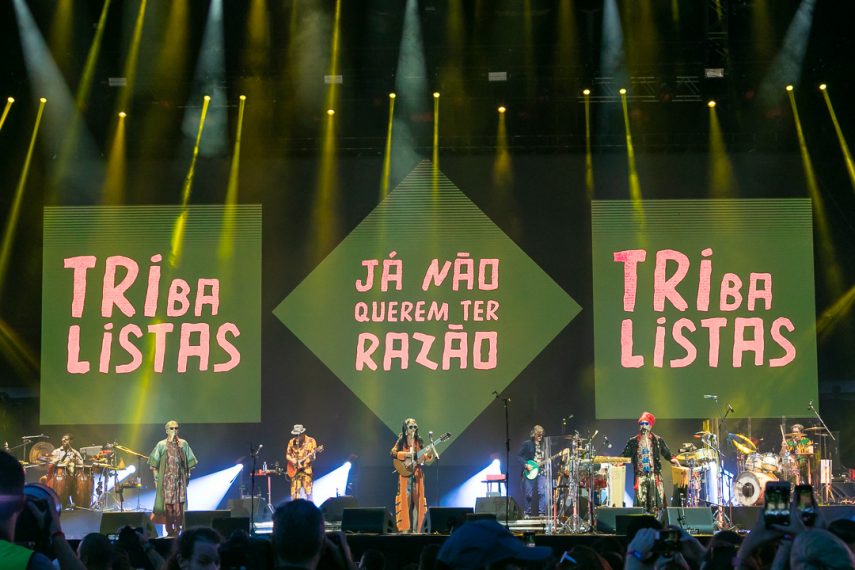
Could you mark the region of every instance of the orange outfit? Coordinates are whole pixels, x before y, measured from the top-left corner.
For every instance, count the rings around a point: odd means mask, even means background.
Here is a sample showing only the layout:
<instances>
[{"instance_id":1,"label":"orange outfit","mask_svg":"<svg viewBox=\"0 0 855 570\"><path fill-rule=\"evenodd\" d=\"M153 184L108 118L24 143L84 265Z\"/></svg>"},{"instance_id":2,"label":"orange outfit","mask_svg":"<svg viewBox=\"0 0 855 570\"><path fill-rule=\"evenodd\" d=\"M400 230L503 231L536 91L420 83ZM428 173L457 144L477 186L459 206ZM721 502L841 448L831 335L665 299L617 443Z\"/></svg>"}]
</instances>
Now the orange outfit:
<instances>
[{"instance_id":1,"label":"orange outfit","mask_svg":"<svg viewBox=\"0 0 855 570\"><path fill-rule=\"evenodd\" d=\"M427 505L424 488L424 472L422 466L418 464L414 466L412 476L406 476L399 474L398 492L395 503L396 517L396 524L398 532L406 532L411 531L419 533L422 531ZM402 451L398 450L397 443L391 450L391 456L404 462L413 450L417 454L422 448L418 440L415 440L412 449L404 437L404 445ZM422 457L428 461L432 460L432 456L429 452ZM412 515L415 511L415 527L412 523Z\"/></svg>"}]
</instances>

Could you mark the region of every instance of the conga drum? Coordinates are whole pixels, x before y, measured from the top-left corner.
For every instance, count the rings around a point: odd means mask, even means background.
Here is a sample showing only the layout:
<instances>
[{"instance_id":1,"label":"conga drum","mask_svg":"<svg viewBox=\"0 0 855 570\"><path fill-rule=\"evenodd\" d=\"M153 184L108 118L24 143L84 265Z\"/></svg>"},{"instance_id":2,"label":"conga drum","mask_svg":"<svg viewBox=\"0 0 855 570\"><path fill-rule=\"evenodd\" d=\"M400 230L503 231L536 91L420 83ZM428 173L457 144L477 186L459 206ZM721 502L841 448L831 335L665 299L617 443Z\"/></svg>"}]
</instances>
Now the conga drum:
<instances>
[{"instance_id":1,"label":"conga drum","mask_svg":"<svg viewBox=\"0 0 855 570\"><path fill-rule=\"evenodd\" d=\"M94 480L92 476L92 467L84 467L77 470L77 476L74 483L74 492L72 496L74 504L78 507L87 508L91 506L94 486Z\"/></svg>"},{"instance_id":2,"label":"conga drum","mask_svg":"<svg viewBox=\"0 0 855 570\"><path fill-rule=\"evenodd\" d=\"M68 498L72 493L73 489L73 480L66 466L62 465L57 465L51 464L48 468L48 473L46 481L46 485L55 491L64 506Z\"/></svg>"}]
</instances>

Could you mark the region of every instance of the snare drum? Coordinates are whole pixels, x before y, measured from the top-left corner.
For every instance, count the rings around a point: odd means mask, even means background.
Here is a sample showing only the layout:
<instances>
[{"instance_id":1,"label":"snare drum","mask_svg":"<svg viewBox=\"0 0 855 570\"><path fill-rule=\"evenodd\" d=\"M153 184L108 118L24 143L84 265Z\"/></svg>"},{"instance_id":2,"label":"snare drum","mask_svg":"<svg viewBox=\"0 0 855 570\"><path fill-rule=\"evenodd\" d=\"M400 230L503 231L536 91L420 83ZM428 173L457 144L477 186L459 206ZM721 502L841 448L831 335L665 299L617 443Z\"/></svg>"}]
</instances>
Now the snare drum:
<instances>
[{"instance_id":1,"label":"snare drum","mask_svg":"<svg viewBox=\"0 0 855 570\"><path fill-rule=\"evenodd\" d=\"M743 506L751 506L763 504L763 501L766 483L770 481L778 481L777 477L769 473L744 471L734 481L733 497L736 503Z\"/></svg>"},{"instance_id":2,"label":"snare drum","mask_svg":"<svg viewBox=\"0 0 855 570\"><path fill-rule=\"evenodd\" d=\"M780 471L781 467L780 463L780 459L778 455L774 453L755 453L750 455L749 455L745 462L745 467L747 471L758 473L774 473Z\"/></svg>"}]
</instances>

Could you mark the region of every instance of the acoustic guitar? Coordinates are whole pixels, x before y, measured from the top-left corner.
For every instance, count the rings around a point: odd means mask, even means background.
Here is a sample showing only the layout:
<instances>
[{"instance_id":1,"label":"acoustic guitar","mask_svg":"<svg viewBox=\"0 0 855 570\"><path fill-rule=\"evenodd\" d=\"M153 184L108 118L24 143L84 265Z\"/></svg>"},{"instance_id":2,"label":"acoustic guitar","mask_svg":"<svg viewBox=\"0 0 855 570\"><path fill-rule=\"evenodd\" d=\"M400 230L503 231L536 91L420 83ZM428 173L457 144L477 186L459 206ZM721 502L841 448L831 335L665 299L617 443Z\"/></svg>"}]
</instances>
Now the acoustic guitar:
<instances>
[{"instance_id":1,"label":"acoustic guitar","mask_svg":"<svg viewBox=\"0 0 855 570\"><path fill-rule=\"evenodd\" d=\"M299 473L305 470L308 465L307 464L315 459L318 454L324 452L324 445L319 446L313 451L302 458L298 459L296 463L289 461L287 467L287 477L292 479Z\"/></svg>"},{"instance_id":2,"label":"acoustic guitar","mask_svg":"<svg viewBox=\"0 0 855 570\"><path fill-rule=\"evenodd\" d=\"M416 466L424 463L424 455L433 449L435 452L435 446L446 441L451 438L450 432L446 432L438 438L416 453L408 455L403 461L393 457L393 464L396 470L401 476L408 477L412 476Z\"/></svg>"}]
</instances>

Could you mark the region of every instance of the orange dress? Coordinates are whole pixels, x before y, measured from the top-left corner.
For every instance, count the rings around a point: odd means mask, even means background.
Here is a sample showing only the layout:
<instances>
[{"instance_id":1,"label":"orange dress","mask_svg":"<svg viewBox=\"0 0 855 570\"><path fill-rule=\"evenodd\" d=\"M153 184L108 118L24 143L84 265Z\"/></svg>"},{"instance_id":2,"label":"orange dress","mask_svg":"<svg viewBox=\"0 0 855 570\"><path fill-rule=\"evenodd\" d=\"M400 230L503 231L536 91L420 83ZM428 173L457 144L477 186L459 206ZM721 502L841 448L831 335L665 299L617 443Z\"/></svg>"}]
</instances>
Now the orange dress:
<instances>
[{"instance_id":1,"label":"orange dress","mask_svg":"<svg viewBox=\"0 0 855 570\"><path fill-rule=\"evenodd\" d=\"M395 503L396 519L397 532L407 532L412 531L418 533L422 532L427 506L424 488L424 472L421 464L416 464L410 477L399 474L398 492ZM399 451L397 443L391 450L391 456L403 462L413 450L416 454L423 448L419 441L415 440L411 448L405 437L401 451ZM422 457L428 461L432 460L432 455L427 453ZM415 515L415 525L413 525L413 515Z\"/></svg>"}]
</instances>

